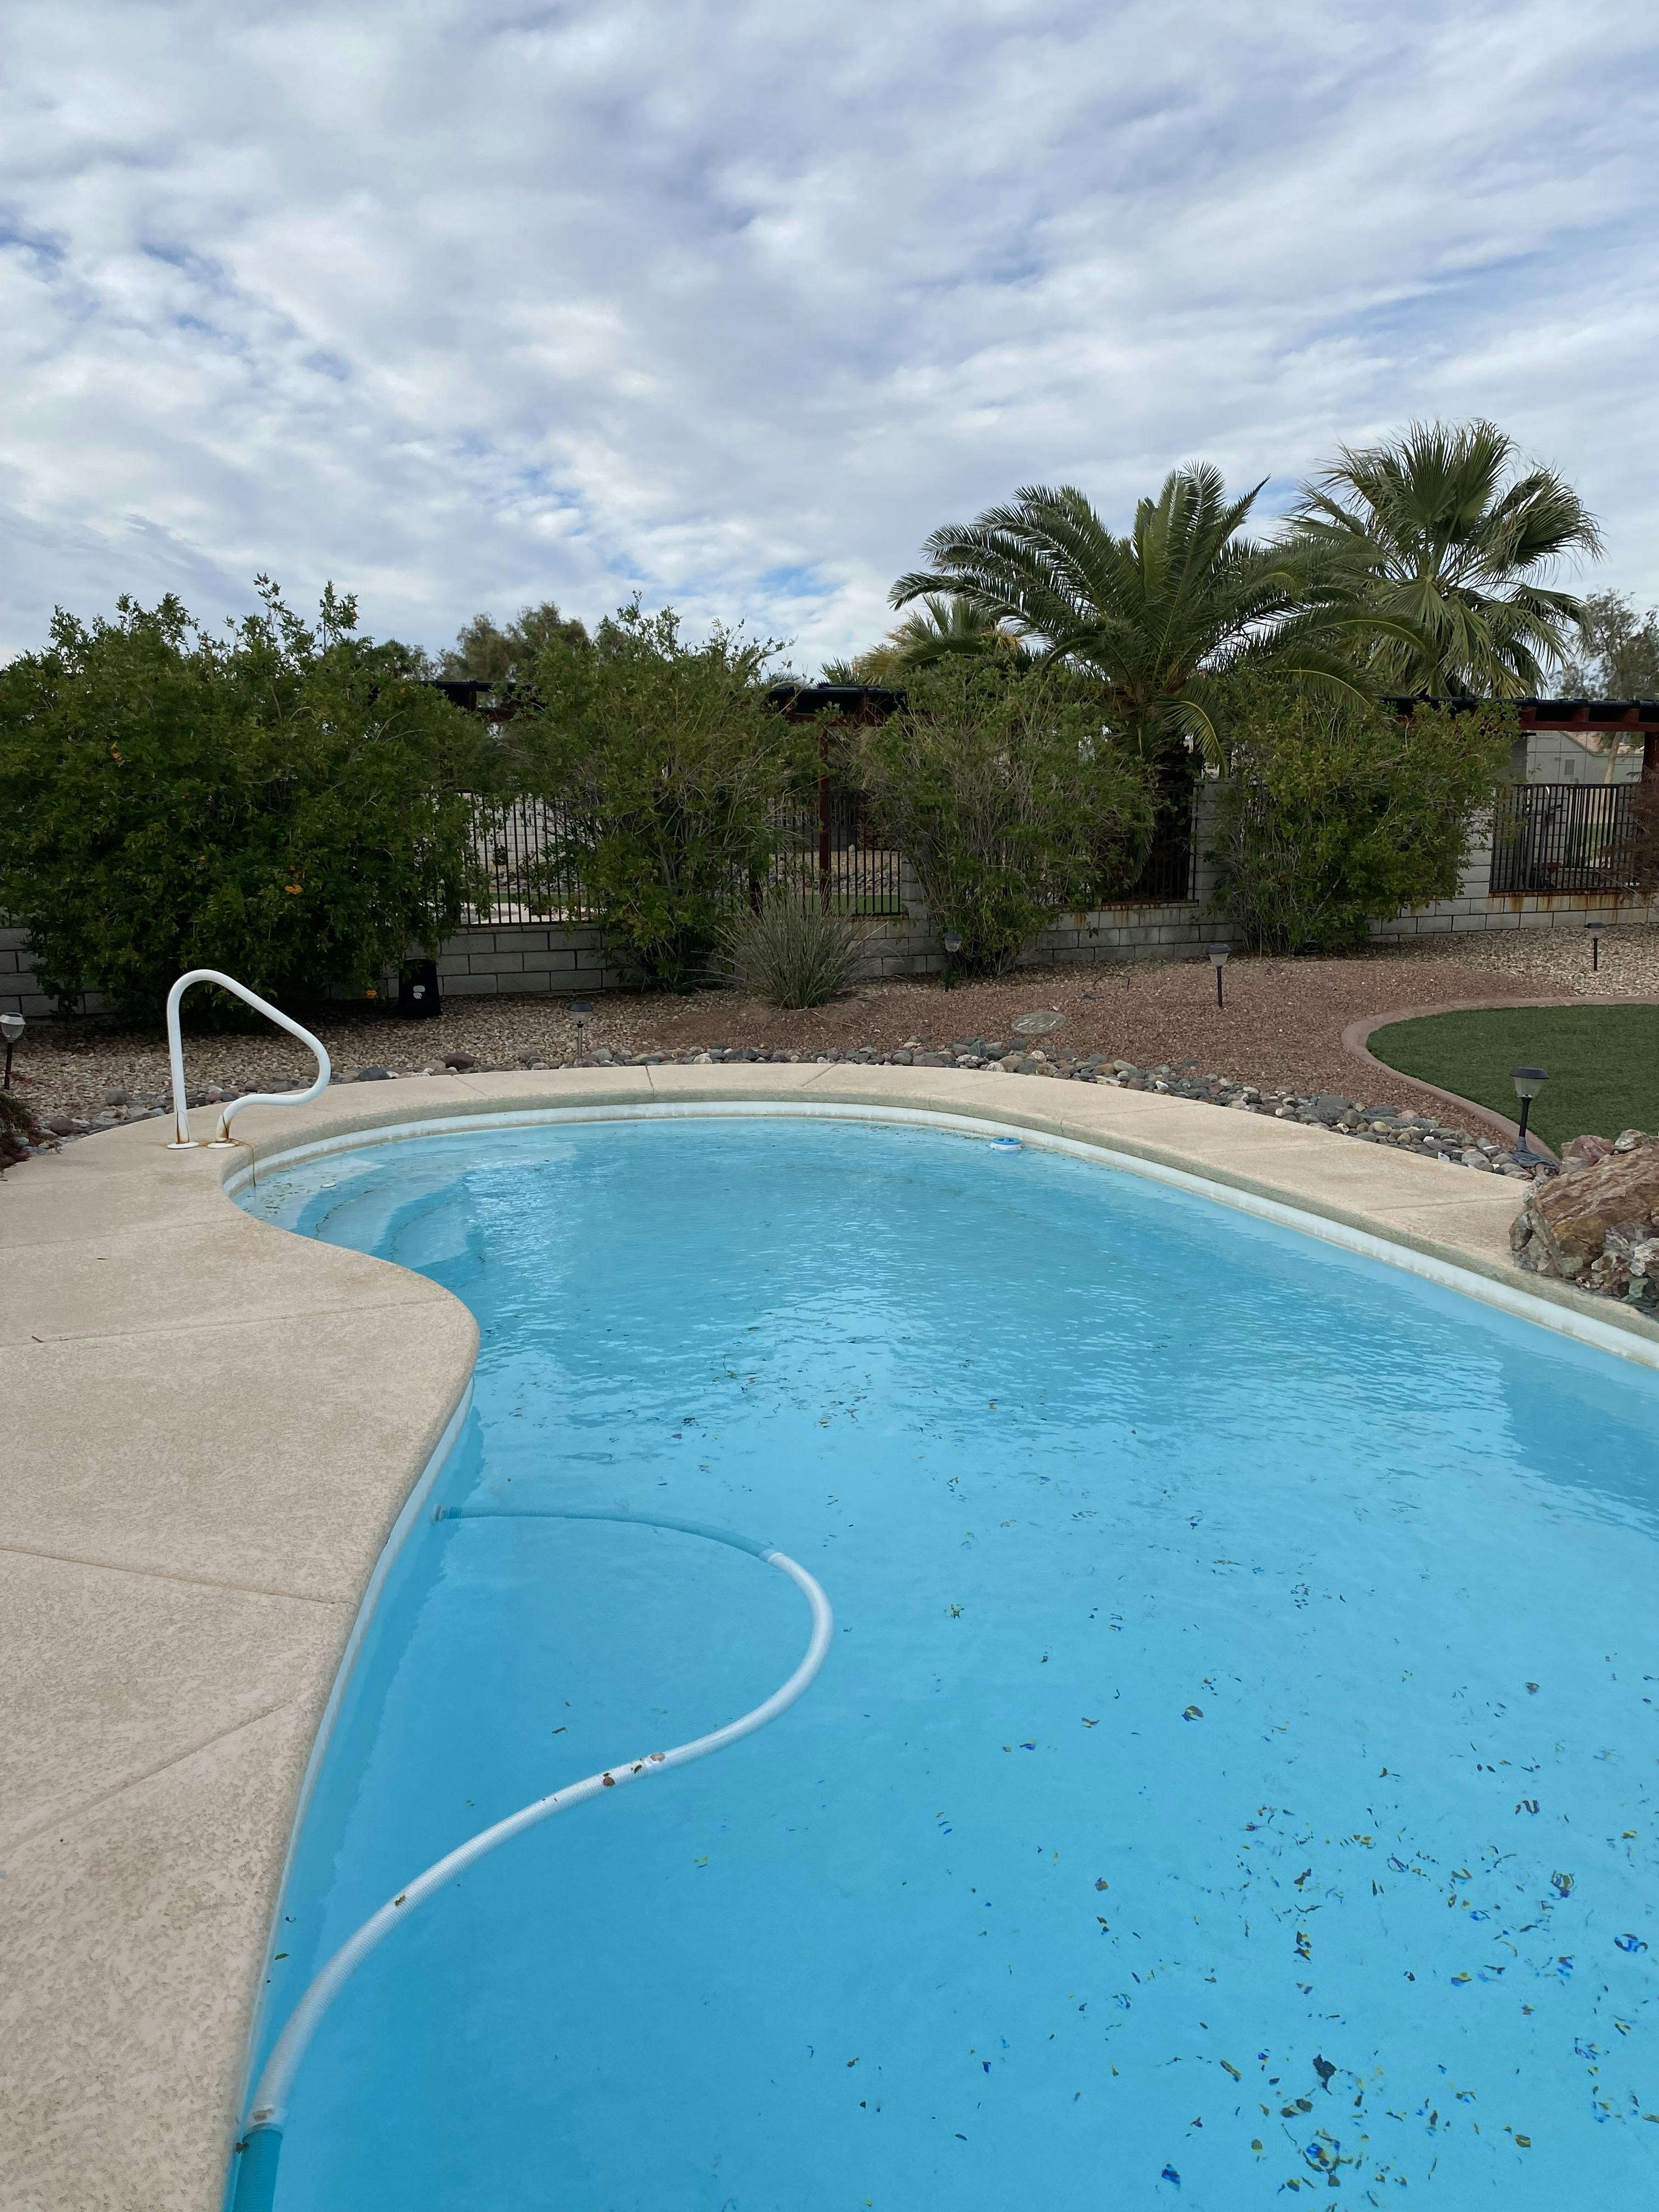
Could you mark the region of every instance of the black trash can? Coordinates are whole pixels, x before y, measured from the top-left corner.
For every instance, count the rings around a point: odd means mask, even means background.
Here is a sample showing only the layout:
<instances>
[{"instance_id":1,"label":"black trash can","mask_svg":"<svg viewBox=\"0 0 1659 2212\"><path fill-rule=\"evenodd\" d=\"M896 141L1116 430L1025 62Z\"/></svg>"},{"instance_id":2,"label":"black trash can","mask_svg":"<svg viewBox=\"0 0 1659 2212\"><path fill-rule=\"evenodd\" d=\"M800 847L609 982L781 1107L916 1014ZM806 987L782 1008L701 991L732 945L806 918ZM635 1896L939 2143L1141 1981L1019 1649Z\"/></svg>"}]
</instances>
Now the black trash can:
<instances>
[{"instance_id":1,"label":"black trash can","mask_svg":"<svg viewBox=\"0 0 1659 2212\"><path fill-rule=\"evenodd\" d=\"M416 1019L439 1017L442 1009L436 961L430 958L408 960L401 967L398 990L398 1012L401 1018Z\"/></svg>"}]
</instances>

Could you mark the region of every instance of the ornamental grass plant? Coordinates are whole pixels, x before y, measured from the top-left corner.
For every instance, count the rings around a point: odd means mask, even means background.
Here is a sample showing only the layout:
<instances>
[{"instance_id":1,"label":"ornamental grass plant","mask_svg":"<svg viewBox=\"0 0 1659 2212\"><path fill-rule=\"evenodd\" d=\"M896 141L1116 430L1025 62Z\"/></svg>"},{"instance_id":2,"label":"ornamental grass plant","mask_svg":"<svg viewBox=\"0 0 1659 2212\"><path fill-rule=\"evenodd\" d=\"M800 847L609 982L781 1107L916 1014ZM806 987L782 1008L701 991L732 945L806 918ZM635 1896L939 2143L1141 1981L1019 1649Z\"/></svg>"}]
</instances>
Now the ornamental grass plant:
<instances>
[{"instance_id":1,"label":"ornamental grass plant","mask_svg":"<svg viewBox=\"0 0 1659 2212\"><path fill-rule=\"evenodd\" d=\"M825 909L815 899L807 903L799 894L773 892L757 911L732 915L718 925L714 972L718 979L781 1008L799 1009L822 1006L840 994L853 981L868 932L868 924L856 917Z\"/></svg>"}]
</instances>

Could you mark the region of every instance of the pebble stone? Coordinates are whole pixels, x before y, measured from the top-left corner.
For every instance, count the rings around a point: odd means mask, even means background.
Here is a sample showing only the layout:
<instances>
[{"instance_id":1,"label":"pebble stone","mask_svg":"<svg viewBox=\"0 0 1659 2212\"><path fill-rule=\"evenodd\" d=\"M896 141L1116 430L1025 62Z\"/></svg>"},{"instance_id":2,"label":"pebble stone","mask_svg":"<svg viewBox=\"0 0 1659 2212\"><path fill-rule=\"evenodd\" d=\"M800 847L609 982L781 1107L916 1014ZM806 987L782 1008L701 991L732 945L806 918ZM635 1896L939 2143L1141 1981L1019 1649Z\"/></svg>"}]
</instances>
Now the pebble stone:
<instances>
[{"instance_id":1,"label":"pebble stone","mask_svg":"<svg viewBox=\"0 0 1659 2212\"><path fill-rule=\"evenodd\" d=\"M460 1050L407 1071L374 1064L337 1077L337 1081L366 1082L472 1072L542 1071L568 1064L591 1067L755 1063L915 1066L1083 1082L1146 1091L1333 1130L1354 1139L1437 1158L1450 1166L1531 1182L1532 1171L1516 1163L1510 1151L1495 1140L1411 1111L1363 1103L1331 1092L1307 1096L1245 1084L1200 1069L1195 1059L1143 1067L1103 1053L1077 1054L1024 1040L1015 1048L1001 1039L960 1038L941 1048L927 1037L913 1036L897 1049L880 1054L872 1044L811 1054L715 1043L675 1054L617 1052L602 1046L561 1061L524 1056L513 1062L492 1063ZM145 1100L120 1087L106 1094L105 1111L94 1121L58 1114L44 1125L52 1139L60 1141L172 1110L170 1093ZM214 1087L186 1094L191 1106L235 1098L236 1089ZM301 1079L274 1079L264 1086L272 1093L308 1088Z\"/></svg>"}]
</instances>

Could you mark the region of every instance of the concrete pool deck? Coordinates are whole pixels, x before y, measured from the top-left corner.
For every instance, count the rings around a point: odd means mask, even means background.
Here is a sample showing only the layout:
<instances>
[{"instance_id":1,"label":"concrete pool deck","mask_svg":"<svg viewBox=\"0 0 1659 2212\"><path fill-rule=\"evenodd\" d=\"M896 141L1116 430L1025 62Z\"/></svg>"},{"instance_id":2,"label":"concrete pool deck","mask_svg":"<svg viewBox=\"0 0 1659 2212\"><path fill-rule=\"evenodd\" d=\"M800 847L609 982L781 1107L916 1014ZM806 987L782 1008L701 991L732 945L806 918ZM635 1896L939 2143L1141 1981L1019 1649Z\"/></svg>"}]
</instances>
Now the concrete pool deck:
<instances>
[{"instance_id":1,"label":"concrete pool deck","mask_svg":"<svg viewBox=\"0 0 1659 2212\"><path fill-rule=\"evenodd\" d=\"M295 1238L236 1207L226 1182L294 1148L449 1119L771 1106L958 1117L1094 1149L1171 1180L1194 1176L1251 1211L1293 1208L1310 1230L1364 1249L1373 1237L1422 1273L1462 1268L1498 1302L1659 1366L1659 1325L1510 1267L1507 1231L1523 1196L1516 1185L1294 1124L1147 1093L975 1072L805 1063L450 1076L334 1089L308 1108L250 1108L229 1150L168 1151L171 1123L155 1120L86 1139L0 1176L0 1407L5 1474L0 1544L0 1661L7 1686L0 1811L0 2198L9 2212L205 2212L219 2204L275 1903L307 1765L366 1589L402 1508L465 1409L477 1340L471 1316L444 1290L386 1262ZM191 1117L204 1138L218 1109Z\"/></svg>"}]
</instances>

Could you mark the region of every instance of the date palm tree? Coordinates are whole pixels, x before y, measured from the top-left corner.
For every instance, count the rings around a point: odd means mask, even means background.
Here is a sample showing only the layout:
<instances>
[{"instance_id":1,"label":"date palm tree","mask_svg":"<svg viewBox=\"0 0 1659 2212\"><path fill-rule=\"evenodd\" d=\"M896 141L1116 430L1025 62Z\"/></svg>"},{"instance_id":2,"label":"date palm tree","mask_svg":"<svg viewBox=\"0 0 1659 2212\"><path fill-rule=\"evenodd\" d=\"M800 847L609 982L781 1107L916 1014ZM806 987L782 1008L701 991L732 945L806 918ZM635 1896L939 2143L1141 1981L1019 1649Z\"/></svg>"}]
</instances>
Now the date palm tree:
<instances>
[{"instance_id":1,"label":"date palm tree","mask_svg":"<svg viewBox=\"0 0 1659 2212\"><path fill-rule=\"evenodd\" d=\"M1414 423L1396 438L1362 449L1346 449L1303 491L1287 544L1306 545L1355 599L1389 621L1379 627L1370 653L1370 669L1382 690L1441 696L1527 696L1545 689L1547 668L1569 659L1579 641L1583 605L1545 581L1563 558L1601 552L1598 526L1571 486L1553 470L1524 465L1512 440L1489 421L1460 424Z\"/></svg>"},{"instance_id":2,"label":"date palm tree","mask_svg":"<svg viewBox=\"0 0 1659 2212\"><path fill-rule=\"evenodd\" d=\"M921 668L963 655L977 658L994 654L1008 656L1012 662L1026 659L1030 656L1009 628L966 599L926 594L918 609L907 616L889 635L886 643L892 650L896 669Z\"/></svg>"},{"instance_id":3,"label":"date palm tree","mask_svg":"<svg viewBox=\"0 0 1659 2212\"><path fill-rule=\"evenodd\" d=\"M900 577L889 595L896 606L941 594L1048 654L1088 667L1103 681L1111 724L1147 754L1166 756L1184 738L1210 760L1221 760L1220 678L1243 661L1266 661L1357 698L1370 695L1352 650L1357 639L1369 644L1375 618L1348 604L1340 587L1322 580L1310 547L1261 544L1242 534L1260 489L1230 500L1218 469L1200 463L1171 471L1157 498L1140 500L1127 535L1114 533L1077 487L1029 487L969 524L936 531L924 546L931 568Z\"/></svg>"},{"instance_id":4,"label":"date palm tree","mask_svg":"<svg viewBox=\"0 0 1659 2212\"><path fill-rule=\"evenodd\" d=\"M932 592L878 643L852 659L825 663L824 678L830 683L901 683L905 673L963 656L975 659L996 653L1008 667L1027 665L1033 656L1012 630L963 599Z\"/></svg>"}]
</instances>

